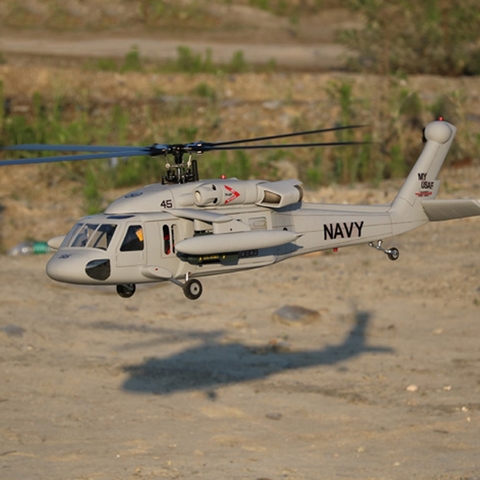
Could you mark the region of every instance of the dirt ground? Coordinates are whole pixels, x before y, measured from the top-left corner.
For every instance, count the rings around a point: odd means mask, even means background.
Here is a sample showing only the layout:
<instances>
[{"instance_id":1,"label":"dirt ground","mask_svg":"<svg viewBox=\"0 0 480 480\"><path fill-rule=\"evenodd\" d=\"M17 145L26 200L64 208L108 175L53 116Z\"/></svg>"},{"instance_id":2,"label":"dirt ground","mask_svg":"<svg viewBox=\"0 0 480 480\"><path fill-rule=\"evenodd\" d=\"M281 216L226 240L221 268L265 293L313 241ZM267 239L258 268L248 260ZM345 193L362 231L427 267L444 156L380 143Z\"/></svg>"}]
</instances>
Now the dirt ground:
<instances>
[{"instance_id":1,"label":"dirt ground","mask_svg":"<svg viewBox=\"0 0 480 480\"><path fill-rule=\"evenodd\" d=\"M156 478L253 479L414 479L471 480L480 478L480 399L480 321L480 263L475 253L480 225L478 219L436 223L388 242L401 250L397 263L367 246L342 249L337 253L303 257L253 272L204 279L204 294L198 301L188 301L177 287L169 285L142 288L129 300L121 299L111 289L97 290L54 283L43 272L48 256L0 257L2 279L0 311L0 477L6 479L152 479ZM469 183L472 171L448 175L456 196L472 196L477 187ZM279 322L277 311L288 305L317 311L305 321Z\"/></svg>"}]
</instances>

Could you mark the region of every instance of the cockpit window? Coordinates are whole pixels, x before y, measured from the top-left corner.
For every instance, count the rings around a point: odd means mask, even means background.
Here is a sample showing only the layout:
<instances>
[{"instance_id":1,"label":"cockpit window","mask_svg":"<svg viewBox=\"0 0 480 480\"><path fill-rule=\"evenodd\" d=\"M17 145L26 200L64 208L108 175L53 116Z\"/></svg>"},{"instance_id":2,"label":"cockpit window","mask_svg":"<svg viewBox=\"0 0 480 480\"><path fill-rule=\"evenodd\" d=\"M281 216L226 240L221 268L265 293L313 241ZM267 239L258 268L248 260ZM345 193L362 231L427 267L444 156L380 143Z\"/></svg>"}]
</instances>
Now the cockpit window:
<instances>
[{"instance_id":1,"label":"cockpit window","mask_svg":"<svg viewBox=\"0 0 480 480\"><path fill-rule=\"evenodd\" d=\"M81 227L78 233L72 243L71 247L86 247L90 239L95 231L98 227L98 224L85 224L81 226Z\"/></svg>"},{"instance_id":2,"label":"cockpit window","mask_svg":"<svg viewBox=\"0 0 480 480\"><path fill-rule=\"evenodd\" d=\"M62 245L62 247L87 247L107 250L114 234L117 226L112 224L93 224L89 223L83 224L81 223L74 226L71 231L67 236Z\"/></svg>"},{"instance_id":3,"label":"cockpit window","mask_svg":"<svg viewBox=\"0 0 480 480\"><path fill-rule=\"evenodd\" d=\"M83 225L79 223L74 226L67 235L63 241L61 247L66 247L71 246L72 239L75 238L79 230L82 226Z\"/></svg>"},{"instance_id":4,"label":"cockpit window","mask_svg":"<svg viewBox=\"0 0 480 480\"><path fill-rule=\"evenodd\" d=\"M144 241L143 230L141 226L137 225L131 225L128 229L123 242L121 246L120 251L124 252L135 251L139 251L143 250L144 246Z\"/></svg>"},{"instance_id":5,"label":"cockpit window","mask_svg":"<svg viewBox=\"0 0 480 480\"><path fill-rule=\"evenodd\" d=\"M116 225L106 224L101 224L96 230L92 236L88 244L89 247L102 249L106 251L114 234L115 233Z\"/></svg>"}]
</instances>

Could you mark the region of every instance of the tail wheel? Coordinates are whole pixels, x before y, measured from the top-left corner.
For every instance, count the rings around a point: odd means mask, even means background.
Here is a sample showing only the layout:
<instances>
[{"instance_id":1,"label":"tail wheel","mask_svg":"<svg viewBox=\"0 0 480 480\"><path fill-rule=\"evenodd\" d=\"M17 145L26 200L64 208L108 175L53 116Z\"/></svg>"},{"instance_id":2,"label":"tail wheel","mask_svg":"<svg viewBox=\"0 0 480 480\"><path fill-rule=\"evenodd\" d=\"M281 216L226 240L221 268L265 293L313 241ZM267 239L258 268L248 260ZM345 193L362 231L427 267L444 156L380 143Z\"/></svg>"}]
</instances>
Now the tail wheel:
<instances>
[{"instance_id":1,"label":"tail wheel","mask_svg":"<svg viewBox=\"0 0 480 480\"><path fill-rule=\"evenodd\" d=\"M129 298L133 296L136 290L136 288L135 284L122 284L116 286L116 290L119 296L123 298Z\"/></svg>"},{"instance_id":2,"label":"tail wheel","mask_svg":"<svg viewBox=\"0 0 480 480\"><path fill-rule=\"evenodd\" d=\"M202 285L199 280L194 279L190 279L184 284L183 289L185 296L189 299L194 300L198 299L201 295L203 291L203 289Z\"/></svg>"},{"instance_id":3,"label":"tail wheel","mask_svg":"<svg viewBox=\"0 0 480 480\"><path fill-rule=\"evenodd\" d=\"M393 261L397 260L399 257L399 251L397 248L393 247L386 252L388 256L389 259Z\"/></svg>"}]
</instances>

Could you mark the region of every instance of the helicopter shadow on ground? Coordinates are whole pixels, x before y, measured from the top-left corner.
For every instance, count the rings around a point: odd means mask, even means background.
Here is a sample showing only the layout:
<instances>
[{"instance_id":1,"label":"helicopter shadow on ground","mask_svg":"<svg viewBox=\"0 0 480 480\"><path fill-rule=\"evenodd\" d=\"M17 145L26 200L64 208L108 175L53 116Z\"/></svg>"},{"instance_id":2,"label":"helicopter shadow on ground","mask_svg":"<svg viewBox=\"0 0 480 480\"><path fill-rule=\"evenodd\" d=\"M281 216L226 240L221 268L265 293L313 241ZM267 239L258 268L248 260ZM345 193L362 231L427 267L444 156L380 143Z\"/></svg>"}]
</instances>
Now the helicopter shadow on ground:
<instances>
[{"instance_id":1,"label":"helicopter shadow on ground","mask_svg":"<svg viewBox=\"0 0 480 480\"><path fill-rule=\"evenodd\" d=\"M169 394L180 391L195 390L205 391L211 398L215 398L214 389L222 386L266 378L274 374L290 370L325 365L329 366L339 364L368 352L388 354L394 352L391 348L379 346L368 346L367 341L367 329L371 316L368 312L357 312L355 323L342 342L336 345L327 345L317 350L291 351L281 352L270 349L262 349L247 344L235 343L222 344L210 338L202 344L165 358L148 358L140 364L124 366L124 371L130 375L122 386L125 391L139 393ZM214 332L213 336L218 336L219 332Z\"/></svg>"}]
</instances>

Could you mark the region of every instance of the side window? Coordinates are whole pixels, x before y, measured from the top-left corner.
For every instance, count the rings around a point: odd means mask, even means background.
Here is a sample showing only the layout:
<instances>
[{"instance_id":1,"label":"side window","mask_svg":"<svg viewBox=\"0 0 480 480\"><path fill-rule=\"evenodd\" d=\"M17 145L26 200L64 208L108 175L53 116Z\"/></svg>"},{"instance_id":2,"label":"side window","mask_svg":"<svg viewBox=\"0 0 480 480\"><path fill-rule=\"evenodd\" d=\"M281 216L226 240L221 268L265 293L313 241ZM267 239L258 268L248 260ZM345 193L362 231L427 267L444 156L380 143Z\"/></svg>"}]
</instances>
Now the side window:
<instances>
[{"instance_id":1,"label":"side window","mask_svg":"<svg viewBox=\"0 0 480 480\"><path fill-rule=\"evenodd\" d=\"M144 239L143 230L141 226L137 225L131 225L128 229L122 244L119 251L125 252L136 251L140 251L144 249Z\"/></svg>"},{"instance_id":2,"label":"side window","mask_svg":"<svg viewBox=\"0 0 480 480\"><path fill-rule=\"evenodd\" d=\"M175 253L175 225L170 226L165 224L162 228L163 238L163 250L165 255L170 255L171 253Z\"/></svg>"}]
</instances>

